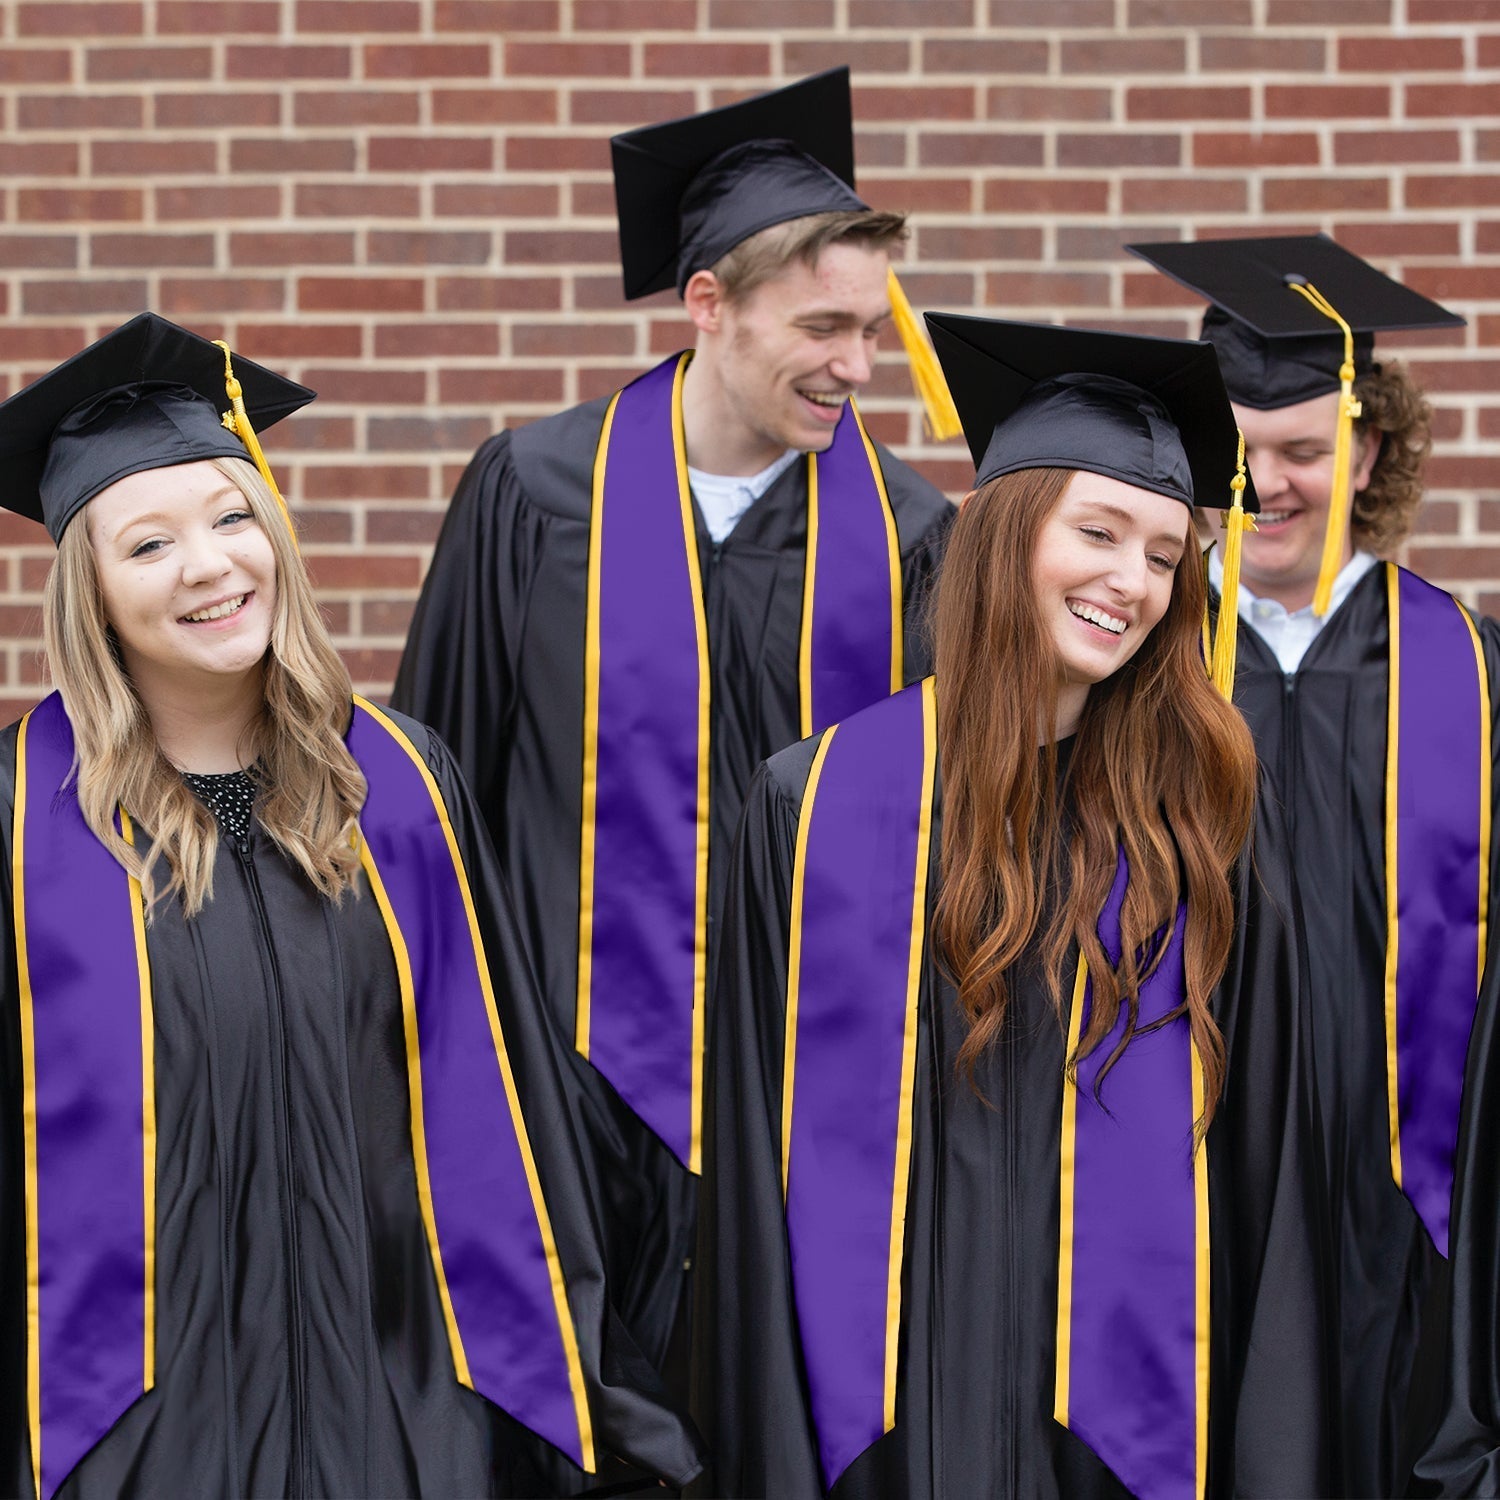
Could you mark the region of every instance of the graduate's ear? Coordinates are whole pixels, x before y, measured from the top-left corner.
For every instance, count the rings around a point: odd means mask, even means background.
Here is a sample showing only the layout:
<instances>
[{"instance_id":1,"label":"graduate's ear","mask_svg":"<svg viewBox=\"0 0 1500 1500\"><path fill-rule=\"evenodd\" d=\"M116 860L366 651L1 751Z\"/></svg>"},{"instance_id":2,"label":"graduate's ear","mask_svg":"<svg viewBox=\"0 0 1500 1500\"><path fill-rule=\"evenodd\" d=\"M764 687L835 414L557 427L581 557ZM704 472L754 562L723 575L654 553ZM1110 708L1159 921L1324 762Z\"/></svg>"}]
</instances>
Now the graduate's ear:
<instances>
[{"instance_id":1,"label":"graduate's ear","mask_svg":"<svg viewBox=\"0 0 1500 1500\"><path fill-rule=\"evenodd\" d=\"M959 502L959 508L962 509L978 493L977 489L971 489L963 496Z\"/></svg>"},{"instance_id":2,"label":"graduate's ear","mask_svg":"<svg viewBox=\"0 0 1500 1500\"><path fill-rule=\"evenodd\" d=\"M1362 428L1355 427L1353 450L1351 458L1351 494L1358 494L1368 487L1374 467L1379 455L1384 438L1384 433L1373 425Z\"/></svg>"},{"instance_id":3,"label":"graduate's ear","mask_svg":"<svg viewBox=\"0 0 1500 1500\"><path fill-rule=\"evenodd\" d=\"M726 302L723 285L712 271L704 269L694 272L683 290L683 304L696 329L701 333L718 333L722 326Z\"/></svg>"}]
</instances>

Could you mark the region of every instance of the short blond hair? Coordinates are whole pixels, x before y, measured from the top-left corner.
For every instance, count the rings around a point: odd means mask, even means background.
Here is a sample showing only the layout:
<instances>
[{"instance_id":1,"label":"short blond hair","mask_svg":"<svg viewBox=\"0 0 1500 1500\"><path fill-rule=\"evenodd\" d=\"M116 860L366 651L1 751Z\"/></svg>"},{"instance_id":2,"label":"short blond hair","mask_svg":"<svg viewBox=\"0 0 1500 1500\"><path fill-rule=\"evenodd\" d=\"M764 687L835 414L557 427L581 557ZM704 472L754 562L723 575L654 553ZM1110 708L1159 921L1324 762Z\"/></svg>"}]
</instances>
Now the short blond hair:
<instances>
[{"instance_id":1,"label":"short blond hair","mask_svg":"<svg viewBox=\"0 0 1500 1500\"><path fill-rule=\"evenodd\" d=\"M890 250L906 241L909 233L905 214L874 210L842 210L799 217L767 227L739 243L709 269L718 281L727 302L740 300L796 260L814 266L826 247L836 243L853 243L874 250Z\"/></svg>"}]
</instances>

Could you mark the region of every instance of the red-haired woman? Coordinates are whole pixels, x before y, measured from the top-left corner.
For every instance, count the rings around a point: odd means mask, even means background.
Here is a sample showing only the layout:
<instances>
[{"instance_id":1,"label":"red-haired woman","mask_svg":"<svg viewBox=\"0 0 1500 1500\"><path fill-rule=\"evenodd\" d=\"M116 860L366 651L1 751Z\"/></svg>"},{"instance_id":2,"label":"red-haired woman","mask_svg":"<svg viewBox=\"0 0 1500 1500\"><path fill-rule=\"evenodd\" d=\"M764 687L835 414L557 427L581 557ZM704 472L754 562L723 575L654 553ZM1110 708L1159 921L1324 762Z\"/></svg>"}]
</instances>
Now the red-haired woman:
<instances>
[{"instance_id":1,"label":"red-haired woman","mask_svg":"<svg viewBox=\"0 0 1500 1500\"><path fill-rule=\"evenodd\" d=\"M936 676L767 761L752 788L740 834L717 998L705 1222L700 1417L715 1453L714 1495L1175 1497L1334 1494L1323 1432L1329 1382L1322 1241L1326 1212L1315 1142L1291 882L1260 804L1249 732L1212 685L1203 660L1204 575L1191 528L1193 505L1229 503L1236 434L1211 351L1203 345L943 317L933 331L981 468L953 531L935 610Z\"/></svg>"}]
</instances>

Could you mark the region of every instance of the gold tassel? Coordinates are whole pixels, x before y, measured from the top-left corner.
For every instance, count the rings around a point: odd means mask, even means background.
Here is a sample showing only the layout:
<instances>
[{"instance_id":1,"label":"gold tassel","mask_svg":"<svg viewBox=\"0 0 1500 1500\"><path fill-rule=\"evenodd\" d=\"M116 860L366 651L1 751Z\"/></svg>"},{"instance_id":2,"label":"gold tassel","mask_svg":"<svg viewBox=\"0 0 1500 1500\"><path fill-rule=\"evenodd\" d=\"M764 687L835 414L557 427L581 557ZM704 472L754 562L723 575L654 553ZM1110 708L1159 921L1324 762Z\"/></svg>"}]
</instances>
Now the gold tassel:
<instances>
[{"instance_id":1,"label":"gold tassel","mask_svg":"<svg viewBox=\"0 0 1500 1500\"><path fill-rule=\"evenodd\" d=\"M1344 336L1344 358L1339 373L1341 386L1328 519L1319 573L1312 606L1315 616L1324 617L1330 608L1333 585L1342 564L1343 542L1348 525L1350 505L1349 486L1353 423L1362 413L1362 403L1353 396L1354 365L1353 334L1350 326L1311 283L1291 282L1290 287L1341 328Z\"/></svg>"},{"instance_id":2,"label":"gold tassel","mask_svg":"<svg viewBox=\"0 0 1500 1500\"><path fill-rule=\"evenodd\" d=\"M888 289L894 324L904 347L915 391L923 403L928 432L935 440L946 440L961 435L961 423L938 360L927 339L892 266L888 273Z\"/></svg>"},{"instance_id":3,"label":"gold tassel","mask_svg":"<svg viewBox=\"0 0 1500 1500\"><path fill-rule=\"evenodd\" d=\"M214 339L213 343L224 351L226 394L231 403L231 410L222 414L222 423L229 430L235 432L245 446L256 467L282 510L293 539L294 546L298 546L295 527L288 507L279 490L255 433L244 404L242 388L232 368L232 355L228 342Z\"/></svg>"},{"instance_id":4,"label":"gold tassel","mask_svg":"<svg viewBox=\"0 0 1500 1500\"><path fill-rule=\"evenodd\" d=\"M1246 485L1243 433L1239 433L1237 471L1231 480L1232 504L1221 519L1226 535L1224 540L1223 577L1217 632L1214 644L1211 673L1213 682L1226 700L1232 699L1236 664L1239 585L1243 535L1246 530L1255 530L1254 519L1243 508L1243 495Z\"/></svg>"}]
</instances>

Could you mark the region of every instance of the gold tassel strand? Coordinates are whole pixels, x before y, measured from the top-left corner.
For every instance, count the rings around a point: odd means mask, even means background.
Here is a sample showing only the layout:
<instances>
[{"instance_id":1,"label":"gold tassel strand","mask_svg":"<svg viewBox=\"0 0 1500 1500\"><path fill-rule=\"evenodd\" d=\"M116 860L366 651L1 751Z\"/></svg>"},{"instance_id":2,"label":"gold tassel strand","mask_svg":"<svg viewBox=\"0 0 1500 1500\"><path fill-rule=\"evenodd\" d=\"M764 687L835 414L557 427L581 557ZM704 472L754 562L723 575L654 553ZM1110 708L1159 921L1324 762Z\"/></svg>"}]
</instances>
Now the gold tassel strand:
<instances>
[{"instance_id":1,"label":"gold tassel strand","mask_svg":"<svg viewBox=\"0 0 1500 1500\"><path fill-rule=\"evenodd\" d=\"M1333 584L1342 564L1343 540L1348 524L1350 505L1349 485L1353 423L1362 413L1362 404L1353 396L1354 366L1353 334L1351 327L1312 284L1304 280L1287 283L1321 313L1339 326L1344 336L1344 357L1339 374L1341 387L1328 520L1318 578L1312 606L1315 616L1324 617L1330 608Z\"/></svg>"},{"instance_id":2,"label":"gold tassel strand","mask_svg":"<svg viewBox=\"0 0 1500 1500\"><path fill-rule=\"evenodd\" d=\"M1244 531L1256 529L1253 517L1244 510L1243 501L1246 479L1243 432L1238 435L1237 471L1231 480L1232 502L1221 523L1225 530L1221 599L1211 669L1212 680L1226 700L1232 699L1237 652L1238 597Z\"/></svg>"},{"instance_id":3,"label":"gold tassel strand","mask_svg":"<svg viewBox=\"0 0 1500 1500\"><path fill-rule=\"evenodd\" d=\"M226 394L231 403L231 410L222 415L223 425L237 435L244 444L257 469L281 508L294 542L298 546L295 527L288 507L279 490L249 418L244 402L242 388L233 370L231 349L225 340L214 340L213 343L224 351L225 361L224 377Z\"/></svg>"},{"instance_id":4,"label":"gold tassel strand","mask_svg":"<svg viewBox=\"0 0 1500 1500\"><path fill-rule=\"evenodd\" d=\"M936 440L946 440L960 435L962 429L958 414L935 353L929 344L893 267L888 270L888 289L894 324L904 347L915 391L922 401L929 434Z\"/></svg>"}]
</instances>

